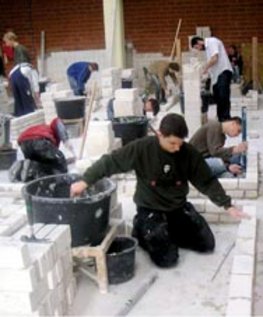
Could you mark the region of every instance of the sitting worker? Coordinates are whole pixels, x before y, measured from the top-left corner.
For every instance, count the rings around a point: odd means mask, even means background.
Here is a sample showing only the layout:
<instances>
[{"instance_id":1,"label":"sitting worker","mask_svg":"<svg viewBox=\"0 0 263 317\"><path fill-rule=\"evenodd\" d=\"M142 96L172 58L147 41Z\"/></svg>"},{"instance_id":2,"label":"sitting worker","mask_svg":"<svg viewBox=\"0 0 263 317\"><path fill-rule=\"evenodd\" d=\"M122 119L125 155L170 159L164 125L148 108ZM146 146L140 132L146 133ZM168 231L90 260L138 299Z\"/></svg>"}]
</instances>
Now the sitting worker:
<instances>
[{"instance_id":1,"label":"sitting worker","mask_svg":"<svg viewBox=\"0 0 263 317\"><path fill-rule=\"evenodd\" d=\"M114 151L110 154L106 154L85 171L83 179L72 184L70 189L72 197L81 195L86 188L102 178L116 174L135 170L137 181L134 199L137 209L137 213L134 219L133 234L138 240L141 247L147 251L155 264L160 267L172 267L178 262L178 247L187 248L204 253L213 251L215 247L215 241L214 236L206 221L187 200L187 194L189 190L188 181L219 206L223 206L232 216L239 219L248 216L232 205L231 198L227 195L219 182L211 173L201 154L191 145L183 141L189 132L184 118L177 114L168 114L162 119L158 133L153 136L148 136L134 141L121 148Z\"/></svg>"},{"instance_id":2,"label":"sitting worker","mask_svg":"<svg viewBox=\"0 0 263 317\"><path fill-rule=\"evenodd\" d=\"M26 182L44 176L65 173L68 171L67 166L67 161L63 153L59 149L60 142L62 141L67 149L72 153L73 157L71 160L72 162L76 156L72 144L70 143L66 129L63 123L59 118L54 118L50 124L51 125L42 124L33 126L28 128L21 133L18 138L18 143L24 155L25 160L15 162L11 167L9 171L9 177L10 181L21 181Z\"/></svg>"},{"instance_id":3,"label":"sitting worker","mask_svg":"<svg viewBox=\"0 0 263 317\"><path fill-rule=\"evenodd\" d=\"M239 83L241 82L241 78L243 74L243 59L236 46L234 45L230 45L227 50L228 52L228 56L233 69L233 76L232 78L234 83Z\"/></svg>"},{"instance_id":4,"label":"sitting worker","mask_svg":"<svg viewBox=\"0 0 263 317\"><path fill-rule=\"evenodd\" d=\"M70 86L73 91L75 95L84 95L85 93L85 85L89 79L91 75L92 72L97 71L98 71L99 68L97 63L89 62L75 62L68 67L67 71L67 75Z\"/></svg>"},{"instance_id":5,"label":"sitting worker","mask_svg":"<svg viewBox=\"0 0 263 317\"><path fill-rule=\"evenodd\" d=\"M158 113L160 109L158 101L156 99L152 98L147 99L145 96L143 99L142 97L143 105L143 114L150 118L151 118L155 117ZM107 108L107 116L108 120L112 120L114 117L114 110L113 103L115 99L116 98L112 98L108 101Z\"/></svg>"},{"instance_id":6,"label":"sitting worker","mask_svg":"<svg viewBox=\"0 0 263 317\"><path fill-rule=\"evenodd\" d=\"M236 137L242 132L242 120L238 117L231 117L229 120L222 122L212 120L198 129L192 137L189 142L191 144L202 154L210 168L214 176L219 177L233 177L239 175L243 172L241 161L241 154L247 152L247 142L243 142L235 146L224 147L226 138L226 136L232 137Z\"/></svg>"},{"instance_id":7,"label":"sitting worker","mask_svg":"<svg viewBox=\"0 0 263 317\"><path fill-rule=\"evenodd\" d=\"M146 91L150 92L151 93L153 89L156 97L156 98L160 104L163 104L167 102L167 98L169 94L167 87L167 83L165 77L169 75L175 85L177 85L177 81L176 74L179 71L180 67L176 62L172 62L163 60L159 60L154 62L149 66L147 70L145 69L146 74L145 75L147 79L148 83L147 84Z\"/></svg>"}]
</instances>

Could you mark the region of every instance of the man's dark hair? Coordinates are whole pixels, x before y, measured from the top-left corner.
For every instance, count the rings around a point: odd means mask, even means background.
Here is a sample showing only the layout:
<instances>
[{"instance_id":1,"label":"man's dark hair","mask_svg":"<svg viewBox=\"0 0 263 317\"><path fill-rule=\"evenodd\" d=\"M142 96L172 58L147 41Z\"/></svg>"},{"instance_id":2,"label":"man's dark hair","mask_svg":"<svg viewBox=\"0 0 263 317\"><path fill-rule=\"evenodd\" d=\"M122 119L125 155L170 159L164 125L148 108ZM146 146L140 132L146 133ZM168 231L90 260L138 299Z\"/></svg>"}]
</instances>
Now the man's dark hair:
<instances>
[{"instance_id":1,"label":"man's dark hair","mask_svg":"<svg viewBox=\"0 0 263 317\"><path fill-rule=\"evenodd\" d=\"M170 62L172 63L168 63L170 64L168 65L170 69L171 69L178 72L180 69L180 68L179 64L175 62Z\"/></svg>"},{"instance_id":2,"label":"man's dark hair","mask_svg":"<svg viewBox=\"0 0 263 317\"><path fill-rule=\"evenodd\" d=\"M91 63L92 70L94 71L98 71L99 69L99 67L97 63Z\"/></svg>"},{"instance_id":3,"label":"man's dark hair","mask_svg":"<svg viewBox=\"0 0 263 317\"><path fill-rule=\"evenodd\" d=\"M160 110L159 102L155 99L153 98L149 98L148 101L151 102L153 113L154 116L157 115Z\"/></svg>"},{"instance_id":4,"label":"man's dark hair","mask_svg":"<svg viewBox=\"0 0 263 317\"><path fill-rule=\"evenodd\" d=\"M177 114L172 113L167 115L161 120L160 127L159 129L163 136L167 137L172 135L183 139L188 136L188 129L185 121L183 117L182 116Z\"/></svg>"},{"instance_id":5,"label":"man's dark hair","mask_svg":"<svg viewBox=\"0 0 263 317\"><path fill-rule=\"evenodd\" d=\"M197 44L198 44L199 41L204 41L204 39L198 36L194 36L191 40L191 47L193 47Z\"/></svg>"},{"instance_id":6,"label":"man's dark hair","mask_svg":"<svg viewBox=\"0 0 263 317\"><path fill-rule=\"evenodd\" d=\"M242 119L241 118L237 116L232 116L234 117L231 117L228 119L224 121L234 121L236 124L241 125L242 125Z\"/></svg>"}]
</instances>

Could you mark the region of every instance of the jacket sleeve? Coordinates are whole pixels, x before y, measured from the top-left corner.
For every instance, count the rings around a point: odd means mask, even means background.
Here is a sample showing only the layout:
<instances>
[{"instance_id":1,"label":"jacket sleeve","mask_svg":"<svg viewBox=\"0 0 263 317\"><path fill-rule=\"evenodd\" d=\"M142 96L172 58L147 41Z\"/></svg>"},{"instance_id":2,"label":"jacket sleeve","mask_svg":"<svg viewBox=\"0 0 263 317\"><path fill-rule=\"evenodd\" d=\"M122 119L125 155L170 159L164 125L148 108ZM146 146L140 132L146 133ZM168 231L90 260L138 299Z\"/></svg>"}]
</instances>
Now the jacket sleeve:
<instances>
[{"instance_id":1,"label":"jacket sleeve","mask_svg":"<svg viewBox=\"0 0 263 317\"><path fill-rule=\"evenodd\" d=\"M213 131L208 130L207 135L207 143L209 154L213 157L217 157L221 158L225 161L229 161L230 157L232 156L233 148L234 147L223 147L221 136Z\"/></svg>"},{"instance_id":2,"label":"jacket sleeve","mask_svg":"<svg viewBox=\"0 0 263 317\"><path fill-rule=\"evenodd\" d=\"M191 160L190 165L190 181L196 189L197 189L203 194L207 196L212 202L218 206L222 207L227 208L231 206L231 196L226 195L225 191L220 183L217 178L212 175L210 170L208 166L203 158L200 153L196 152L194 155L194 159Z\"/></svg>"},{"instance_id":3,"label":"jacket sleeve","mask_svg":"<svg viewBox=\"0 0 263 317\"><path fill-rule=\"evenodd\" d=\"M120 173L124 173L135 169L136 164L137 152L136 143L133 142L109 154L104 155L90 167L86 170L83 176L84 181L89 185L93 184L100 179L104 177L108 177L112 175Z\"/></svg>"}]
</instances>

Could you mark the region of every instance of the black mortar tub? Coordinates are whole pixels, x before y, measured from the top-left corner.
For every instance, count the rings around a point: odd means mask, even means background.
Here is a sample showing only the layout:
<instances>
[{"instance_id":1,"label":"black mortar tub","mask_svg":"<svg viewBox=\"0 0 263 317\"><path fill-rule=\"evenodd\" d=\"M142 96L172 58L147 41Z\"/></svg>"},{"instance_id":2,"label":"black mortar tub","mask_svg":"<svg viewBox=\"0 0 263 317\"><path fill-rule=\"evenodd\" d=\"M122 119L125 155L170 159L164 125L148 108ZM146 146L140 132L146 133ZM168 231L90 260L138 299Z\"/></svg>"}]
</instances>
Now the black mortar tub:
<instances>
[{"instance_id":1,"label":"black mortar tub","mask_svg":"<svg viewBox=\"0 0 263 317\"><path fill-rule=\"evenodd\" d=\"M33 216L32 223L59 224L69 224L71 229L72 243L72 247L84 245L98 245L103 239L108 231L109 219L109 212L111 195L116 189L116 185L111 179L107 178L102 179L85 191L81 197L75 198L69 198L70 188L72 183L81 179L80 175L74 174L59 174L45 177L29 182L23 187L22 192L24 198L27 206L32 199L32 206Z\"/></svg>"},{"instance_id":2,"label":"black mortar tub","mask_svg":"<svg viewBox=\"0 0 263 317\"><path fill-rule=\"evenodd\" d=\"M85 114L85 111L86 97L80 96L71 96L73 97L62 98L58 98L54 99L56 109L58 117L65 120L77 119L84 118Z\"/></svg>"},{"instance_id":3,"label":"black mortar tub","mask_svg":"<svg viewBox=\"0 0 263 317\"><path fill-rule=\"evenodd\" d=\"M117 284L125 282L129 280L134 276L135 266L135 256L137 244L137 240L134 238L129 236L119 235L114 239L107 252L106 257L107 262L108 278L109 284Z\"/></svg>"},{"instance_id":4,"label":"black mortar tub","mask_svg":"<svg viewBox=\"0 0 263 317\"><path fill-rule=\"evenodd\" d=\"M17 158L17 151L16 149L12 149L8 148L10 149L0 149L0 170L8 170L16 160Z\"/></svg>"},{"instance_id":5,"label":"black mortar tub","mask_svg":"<svg viewBox=\"0 0 263 317\"><path fill-rule=\"evenodd\" d=\"M120 137L122 140L122 144L125 145L134 140L143 137L147 135L148 123L148 119L144 116L127 116L125 117L117 117L112 119L112 123L115 137Z\"/></svg>"}]
</instances>

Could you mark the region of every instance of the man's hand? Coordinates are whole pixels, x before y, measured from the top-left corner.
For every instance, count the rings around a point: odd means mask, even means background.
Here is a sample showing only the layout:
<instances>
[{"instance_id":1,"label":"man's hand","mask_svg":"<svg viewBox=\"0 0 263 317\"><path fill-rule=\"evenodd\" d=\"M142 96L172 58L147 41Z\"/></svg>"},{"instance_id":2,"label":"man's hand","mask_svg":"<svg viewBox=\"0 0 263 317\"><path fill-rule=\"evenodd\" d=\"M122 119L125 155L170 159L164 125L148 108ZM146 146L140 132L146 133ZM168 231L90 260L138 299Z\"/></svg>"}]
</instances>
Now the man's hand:
<instances>
[{"instance_id":1,"label":"man's hand","mask_svg":"<svg viewBox=\"0 0 263 317\"><path fill-rule=\"evenodd\" d=\"M248 146L247 142L243 142L239 144L233 148L233 154L245 153L247 150Z\"/></svg>"},{"instance_id":2,"label":"man's hand","mask_svg":"<svg viewBox=\"0 0 263 317\"><path fill-rule=\"evenodd\" d=\"M75 197L80 196L83 192L88 186L86 182L82 181L77 181L79 182L76 182L72 184L71 183L70 192L70 196L71 198Z\"/></svg>"},{"instance_id":3,"label":"man's hand","mask_svg":"<svg viewBox=\"0 0 263 317\"><path fill-rule=\"evenodd\" d=\"M236 207L234 206L232 206L228 208L227 211L230 215L232 217L236 219L250 219L251 217L247 214L240 210Z\"/></svg>"},{"instance_id":4,"label":"man's hand","mask_svg":"<svg viewBox=\"0 0 263 317\"><path fill-rule=\"evenodd\" d=\"M240 165L236 164L230 164L228 167L229 172L230 172L235 175L238 175L242 173L242 167Z\"/></svg>"}]
</instances>

